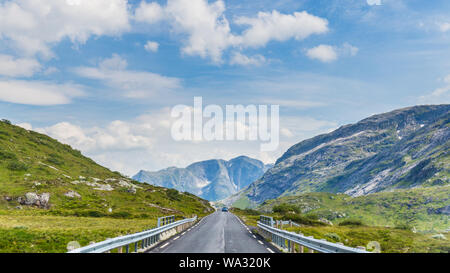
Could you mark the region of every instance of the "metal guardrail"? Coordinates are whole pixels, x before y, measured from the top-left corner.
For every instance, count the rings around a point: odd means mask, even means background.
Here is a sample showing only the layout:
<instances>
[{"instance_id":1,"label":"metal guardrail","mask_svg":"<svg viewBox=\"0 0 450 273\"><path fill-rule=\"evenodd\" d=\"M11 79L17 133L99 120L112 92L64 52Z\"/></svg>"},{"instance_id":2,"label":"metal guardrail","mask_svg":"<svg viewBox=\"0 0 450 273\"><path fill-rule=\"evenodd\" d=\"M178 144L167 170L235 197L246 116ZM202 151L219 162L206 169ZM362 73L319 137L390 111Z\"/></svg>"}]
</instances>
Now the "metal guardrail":
<instances>
[{"instance_id":1,"label":"metal guardrail","mask_svg":"<svg viewBox=\"0 0 450 273\"><path fill-rule=\"evenodd\" d=\"M263 216L259 218L263 221L258 221L258 227L266 232L272 236L272 242L283 248L286 248L286 240L288 243L288 249L293 249L293 244L297 244L302 247L307 247L308 249L323 253L372 253L365 250L349 247L324 240L317 239L292 232L291 232L273 227L274 221L271 217Z\"/></svg>"},{"instance_id":2,"label":"metal guardrail","mask_svg":"<svg viewBox=\"0 0 450 273\"><path fill-rule=\"evenodd\" d=\"M169 216L167 216L158 218L157 227L159 227L175 222L175 216L173 215Z\"/></svg>"},{"instance_id":3,"label":"metal guardrail","mask_svg":"<svg viewBox=\"0 0 450 273\"><path fill-rule=\"evenodd\" d=\"M125 246L125 252L128 253L130 245L134 244L134 246L136 252L139 248L144 249L156 243L160 240L160 235L165 232L173 229L185 224L191 223L197 221L197 215L193 218L185 219L178 221L169 223L159 227L149 230L129 235L114 238L110 239L73 250L67 253L104 253L110 251L114 249L121 249Z\"/></svg>"}]
</instances>

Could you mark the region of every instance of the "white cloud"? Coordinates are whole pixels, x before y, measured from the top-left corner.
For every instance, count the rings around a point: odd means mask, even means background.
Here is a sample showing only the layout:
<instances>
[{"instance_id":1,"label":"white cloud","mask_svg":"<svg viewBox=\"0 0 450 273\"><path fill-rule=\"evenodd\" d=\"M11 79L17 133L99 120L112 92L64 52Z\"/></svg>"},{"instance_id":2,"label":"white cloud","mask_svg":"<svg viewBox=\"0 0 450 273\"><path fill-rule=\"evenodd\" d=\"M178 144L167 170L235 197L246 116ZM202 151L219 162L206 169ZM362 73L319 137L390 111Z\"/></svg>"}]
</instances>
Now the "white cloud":
<instances>
[{"instance_id":1,"label":"white cloud","mask_svg":"<svg viewBox=\"0 0 450 273\"><path fill-rule=\"evenodd\" d=\"M96 152L108 150L130 150L139 148L150 149L152 146L151 132L145 136L140 134L139 131L142 131L145 125L142 126L121 121L114 121L103 128L99 128L97 127L84 129L68 122L62 122L49 127L37 129L40 132L55 138L62 142L73 146L87 152Z\"/></svg>"},{"instance_id":2,"label":"white cloud","mask_svg":"<svg viewBox=\"0 0 450 273\"><path fill-rule=\"evenodd\" d=\"M316 47L307 50L306 55L310 58L319 60L323 62L331 62L337 60L339 56L356 56L360 49L348 43L344 43L341 47L326 45L320 45Z\"/></svg>"},{"instance_id":3,"label":"white cloud","mask_svg":"<svg viewBox=\"0 0 450 273\"><path fill-rule=\"evenodd\" d=\"M24 129L28 130L32 130L33 128L31 124L29 123L18 123L20 124L15 124L18 126Z\"/></svg>"},{"instance_id":4,"label":"white cloud","mask_svg":"<svg viewBox=\"0 0 450 273\"><path fill-rule=\"evenodd\" d=\"M442 79L443 85L442 87L437 88L432 92L426 95L419 97L419 103L424 104L441 104L450 103L450 75L448 75Z\"/></svg>"},{"instance_id":5,"label":"white cloud","mask_svg":"<svg viewBox=\"0 0 450 273\"><path fill-rule=\"evenodd\" d=\"M12 47L27 55L32 55L39 53L46 57L52 57L51 48L52 44L59 42L66 38L70 39L73 43L85 43L91 36L112 35L117 35L129 29L127 0L75 0L66 1L60 0L17 0L15 1L3 1L0 4L0 36L4 43L8 43Z\"/></svg>"},{"instance_id":6,"label":"white cloud","mask_svg":"<svg viewBox=\"0 0 450 273\"><path fill-rule=\"evenodd\" d=\"M131 98L147 98L161 92L165 92L179 88L181 84L180 80L176 78L166 77L153 73L140 71L126 70L128 63L117 54L113 54L112 58L106 59L99 63L98 67L80 67L75 69L75 72L82 77L99 80L117 91L121 92L121 95Z\"/></svg>"},{"instance_id":7,"label":"white cloud","mask_svg":"<svg viewBox=\"0 0 450 273\"><path fill-rule=\"evenodd\" d=\"M327 45L320 45L318 46L307 50L306 55L310 58L319 60L323 62L331 62L337 60L338 56L336 51L334 47Z\"/></svg>"},{"instance_id":8,"label":"white cloud","mask_svg":"<svg viewBox=\"0 0 450 273\"><path fill-rule=\"evenodd\" d=\"M341 55L356 56L360 49L348 43L344 43L339 49Z\"/></svg>"},{"instance_id":9,"label":"white cloud","mask_svg":"<svg viewBox=\"0 0 450 273\"><path fill-rule=\"evenodd\" d=\"M371 6L378 5L382 5L382 0L367 0L367 4Z\"/></svg>"},{"instance_id":10,"label":"white cloud","mask_svg":"<svg viewBox=\"0 0 450 273\"><path fill-rule=\"evenodd\" d=\"M311 101L295 99L290 100L286 99L272 98L266 98L268 99L264 99L260 102L271 105L279 105L282 107L288 107L300 109L306 109L325 106L328 104L322 102L316 101Z\"/></svg>"},{"instance_id":11,"label":"white cloud","mask_svg":"<svg viewBox=\"0 0 450 273\"><path fill-rule=\"evenodd\" d=\"M441 32L446 32L450 30L450 23L446 22L444 23L438 23L439 28Z\"/></svg>"},{"instance_id":12,"label":"white cloud","mask_svg":"<svg viewBox=\"0 0 450 273\"><path fill-rule=\"evenodd\" d=\"M237 24L251 26L246 30L245 30L242 37L244 46L255 47L260 47L264 46L269 42L273 40L281 42L291 39L302 40L314 34L322 34L328 32L328 21L319 17L310 14L305 11L301 12L294 12L294 14L282 14L275 10L270 13L266 12L259 12L257 17L253 18L247 17L239 17L236 21Z\"/></svg>"},{"instance_id":13,"label":"white cloud","mask_svg":"<svg viewBox=\"0 0 450 273\"><path fill-rule=\"evenodd\" d=\"M25 76L28 77L33 75L33 74L41 69L39 62L34 59L26 58L14 58L13 56L0 54L0 75L11 77Z\"/></svg>"},{"instance_id":14,"label":"white cloud","mask_svg":"<svg viewBox=\"0 0 450 273\"><path fill-rule=\"evenodd\" d=\"M311 35L324 33L328 31L328 24L327 20L311 15L306 12L296 12L292 14L282 14L277 11L258 13L257 17L240 17L235 20L236 24L248 26L241 35L232 33L229 22L225 15L226 10L224 1L220 0L211 3L206 0L168 0L166 7L154 2L148 4L143 2L135 11L135 19L139 22L143 22L151 24L164 20L172 27L173 31L186 38L182 50L183 54L199 56L203 58L211 58L214 63L222 63L222 53L229 48L262 47L272 40L281 42L292 39L302 40Z\"/></svg>"},{"instance_id":15,"label":"white cloud","mask_svg":"<svg viewBox=\"0 0 450 273\"><path fill-rule=\"evenodd\" d=\"M170 21L175 31L189 35L182 50L182 52L188 55L197 55L203 58L210 57L213 61L217 63L221 62L222 52L229 47L238 44L239 40L236 36L232 34L228 21L224 15L225 9L225 5L223 1L218 1L210 3L205 0L169 0L166 9Z\"/></svg>"},{"instance_id":16,"label":"white cloud","mask_svg":"<svg viewBox=\"0 0 450 273\"><path fill-rule=\"evenodd\" d=\"M83 90L78 86L70 84L57 84L48 82L34 81L3 80L0 80L0 100L2 101L20 104L35 105L45 106L52 105L69 104L74 97L78 97L84 94Z\"/></svg>"},{"instance_id":17,"label":"white cloud","mask_svg":"<svg viewBox=\"0 0 450 273\"><path fill-rule=\"evenodd\" d=\"M239 52L234 52L232 55L230 62L231 65L253 66L259 66L267 62L265 57L261 55L257 55L250 57L246 56Z\"/></svg>"},{"instance_id":18,"label":"white cloud","mask_svg":"<svg viewBox=\"0 0 450 273\"><path fill-rule=\"evenodd\" d=\"M145 44L144 48L148 51L151 52L157 52L159 48L159 44L157 42L149 41Z\"/></svg>"},{"instance_id":19,"label":"white cloud","mask_svg":"<svg viewBox=\"0 0 450 273\"><path fill-rule=\"evenodd\" d=\"M164 19L165 15L164 10L157 2L153 2L149 3L142 1L137 9L136 8L134 19L139 22L145 22L151 24L158 22Z\"/></svg>"}]
</instances>

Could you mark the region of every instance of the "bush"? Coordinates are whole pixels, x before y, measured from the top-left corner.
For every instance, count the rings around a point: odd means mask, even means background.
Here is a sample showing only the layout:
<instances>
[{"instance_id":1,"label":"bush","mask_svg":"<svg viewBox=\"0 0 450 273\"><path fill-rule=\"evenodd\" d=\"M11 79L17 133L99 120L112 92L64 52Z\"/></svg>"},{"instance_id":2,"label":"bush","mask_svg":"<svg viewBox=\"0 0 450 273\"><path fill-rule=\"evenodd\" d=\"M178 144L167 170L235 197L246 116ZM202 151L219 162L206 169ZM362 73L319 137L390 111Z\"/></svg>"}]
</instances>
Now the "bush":
<instances>
[{"instance_id":1,"label":"bush","mask_svg":"<svg viewBox=\"0 0 450 273\"><path fill-rule=\"evenodd\" d=\"M16 155L10 152L4 151L0 151L0 159L15 159L17 158Z\"/></svg>"},{"instance_id":2,"label":"bush","mask_svg":"<svg viewBox=\"0 0 450 273\"><path fill-rule=\"evenodd\" d=\"M178 191L174 189L168 189L166 193L167 196L170 200L175 201L180 201L180 195Z\"/></svg>"},{"instance_id":3,"label":"bush","mask_svg":"<svg viewBox=\"0 0 450 273\"><path fill-rule=\"evenodd\" d=\"M346 220L340 223L339 222L339 226L362 226L364 225L361 220Z\"/></svg>"},{"instance_id":4,"label":"bush","mask_svg":"<svg viewBox=\"0 0 450 273\"><path fill-rule=\"evenodd\" d=\"M28 170L28 166L25 164L20 162L14 161L16 162L12 162L7 165L7 169L8 169L12 171L24 171Z\"/></svg>"},{"instance_id":5,"label":"bush","mask_svg":"<svg viewBox=\"0 0 450 273\"><path fill-rule=\"evenodd\" d=\"M298 224L306 225L311 226L325 226L326 224L319 221L308 218L298 214L287 214L282 217L282 220L290 220Z\"/></svg>"},{"instance_id":6,"label":"bush","mask_svg":"<svg viewBox=\"0 0 450 273\"><path fill-rule=\"evenodd\" d=\"M244 210L245 214L249 215L253 215L255 216L260 215L262 214L258 211L251 209L246 209Z\"/></svg>"},{"instance_id":7,"label":"bush","mask_svg":"<svg viewBox=\"0 0 450 273\"><path fill-rule=\"evenodd\" d=\"M324 237L327 237L337 242L341 241L341 239L339 235L335 233L328 233L324 235L326 236Z\"/></svg>"},{"instance_id":8,"label":"bush","mask_svg":"<svg viewBox=\"0 0 450 273\"><path fill-rule=\"evenodd\" d=\"M293 205L289 204L281 204L273 207L273 212L283 214L290 213L288 212L300 213L300 209L297 207Z\"/></svg>"},{"instance_id":9,"label":"bush","mask_svg":"<svg viewBox=\"0 0 450 273\"><path fill-rule=\"evenodd\" d=\"M401 224L397 224L395 227L395 229L406 230L411 230L412 228L411 226L405 223L399 223Z\"/></svg>"},{"instance_id":10,"label":"bush","mask_svg":"<svg viewBox=\"0 0 450 273\"><path fill-rule=\"evenodd\" d=\"M76 216L81 217L89 217L98 218L108 216L104 213L99 211L94 210L90 210L88 211L79 211L75 213Z\"/></svg>"},{"instance_id":11,"label":"bush","mask_svg":"<svg viewBox=\"0 0 450 273\"><path fill-rule=\"evenodd\" d=\"M132 217L132 214L128 212L115 212L110 215L112 218L127 219Z\"/></svg>"},{"instance_id":12,"label":"bush","mask_svg":"<svg viewBox=\"0 0 450 273\"><path fill-rule=\"evenodd\" d=\"M58 155L56 154L51 154L49 158L47 158L47 162L54 165L59 166L63 165L64 163L63 159Z\"/></svg>"}]
</instances>

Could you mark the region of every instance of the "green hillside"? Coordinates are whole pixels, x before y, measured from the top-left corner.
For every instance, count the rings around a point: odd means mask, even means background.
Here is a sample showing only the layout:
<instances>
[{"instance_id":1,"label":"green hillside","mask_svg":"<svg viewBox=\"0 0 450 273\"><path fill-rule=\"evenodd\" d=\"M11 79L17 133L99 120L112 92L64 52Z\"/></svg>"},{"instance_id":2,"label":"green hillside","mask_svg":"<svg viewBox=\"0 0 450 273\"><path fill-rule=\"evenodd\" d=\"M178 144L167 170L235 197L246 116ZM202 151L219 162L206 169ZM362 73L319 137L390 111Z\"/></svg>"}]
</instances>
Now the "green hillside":
<instances>
[{"instance_id":1,"label":"green hillside","mask_svg":"<svg viewBox=\"0 0 450 273\"><path fill-rule=\"evenodd\" d=\"M450 200L450 186L422 188L407 190L398 190L391 192L384 192L358 197L353 197L343 194L319 193L310 193L297 196L282 197L277 199L266 201L258 208L265 212L270 212L275 208L283 206L296 210L306 216L313 216L331 221L334 225L350 220L357 220L369 226L390 227L403 227L409 229L413 229L422 232L447 232L450 228L449 214Z\"/></svg>"},{"instance_id":2,"label":"green hillside","mask_svg":"<svg viewBox=\"0 0 450 273\"><path fill-rule=\"evenodd\" d=\"M0 124L0 252L65 252L67 243L76 240L83 244L137 231L155 226L157 217L173 214L180 218L195 214L202 216L212 211L209 202L190 194L139 183L101 166L67 145L62 144L47 136L15 126L4 120Z\"/></svg>"}]
</instances>

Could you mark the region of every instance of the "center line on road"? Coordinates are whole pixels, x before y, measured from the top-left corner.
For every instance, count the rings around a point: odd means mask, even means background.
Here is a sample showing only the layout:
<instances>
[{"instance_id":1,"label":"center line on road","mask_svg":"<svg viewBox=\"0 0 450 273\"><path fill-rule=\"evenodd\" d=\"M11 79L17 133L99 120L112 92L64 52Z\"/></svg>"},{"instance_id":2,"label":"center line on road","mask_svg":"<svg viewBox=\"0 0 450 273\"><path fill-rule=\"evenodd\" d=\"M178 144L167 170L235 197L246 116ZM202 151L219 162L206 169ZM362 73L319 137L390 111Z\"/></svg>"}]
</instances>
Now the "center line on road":
<instances>
[{"instance_id":1,"label":"center line on road","mask_svg":"<svg viewBox=\"0 0 450 273\"><path fill-rule=\"evenodd\" d=\"M161 249L169 245L169 243L168 243L164 244L164 245L160 247Z\"/></svg>"},{"instance_id":2,"label":"center line on road","mask_svg":"<svg viewBox=\"0 0 450 273\"><path fill-rule=\"evenodd\" d=\"M263 245L263 241L262 243L259 239L258 242L259 243L262 245Z\"/></svg>"},{"instance_id":3,"label":"center line on road","mask_svg":"<svg viewBox=\"0 0 450 273\"><path fill-rule=\"evenodd\" d=\"M267 248L268 251L272 253L274 253L274 251L269 248Z\"/></svg>"}]
</instances>

